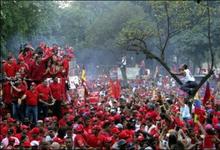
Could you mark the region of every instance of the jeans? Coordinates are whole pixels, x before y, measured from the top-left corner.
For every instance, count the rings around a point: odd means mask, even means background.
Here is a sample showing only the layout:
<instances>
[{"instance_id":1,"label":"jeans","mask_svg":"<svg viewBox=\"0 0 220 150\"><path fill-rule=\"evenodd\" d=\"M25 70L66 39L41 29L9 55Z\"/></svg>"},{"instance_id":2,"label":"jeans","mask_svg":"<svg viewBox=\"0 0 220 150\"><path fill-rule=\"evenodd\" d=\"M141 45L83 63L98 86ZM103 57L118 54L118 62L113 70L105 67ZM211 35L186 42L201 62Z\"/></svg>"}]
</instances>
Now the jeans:
<instances>
[{"instance_id":1,"label":"jeans","mask_svg":"<svg viewBox=\"0 0 220 150\"><path fill-rule=\"evenodd\" d=\"M58 119L61 119L62 118L61 105L62 101L55 101L55 103L53 107L53 113L56 117L57 116Z\"/></svg>"},{"instance_id":2,"label":"jeans","mask_svg":"<svg viewBox=\"0 0 220 150\"><path fill-rule=\"evenodd\" d=\"M26 117L29 118L30 121L34 123L33 124L37 125L35 124L37 124L38 116L38 107L36 106L28 106L27 104L26 109Z\"/></svg>"},{"instance_id":3,"label":"jeans","mask_svg":"<svg viewBox=\"0 0 220 150\"><path fill-rule=\"evenodd\" d=\"M44 118L48 116L48 106L40 102L39 103L38 107L39 105L38 112L39 119L43 120Z\"/></svg>"},{"instance_id":4,"label":"jeans","mask_svg":"<svg viewBox=\"0 0 220 150\"><path fill-rule=\"evenodd\" d=\"M186 83L182 85L180 89L183 90L183 91L188 93L189 95L192 89L197 87L199 85L194 81L189 81L187 82Z\"/></svg>"},{"instance_id":5,"label":"jeans","mask_svg":"<svg viewBox=\"0 0 220 150\"><path fill-rule=\"evenodd\" d=\"M24 117L24 111L23 111L25 106L24 105L24 104L19 105L17 102L12 102L12 114L13 118L17 119L15 120L23 121Z\"/></svg>"}]
</instances>

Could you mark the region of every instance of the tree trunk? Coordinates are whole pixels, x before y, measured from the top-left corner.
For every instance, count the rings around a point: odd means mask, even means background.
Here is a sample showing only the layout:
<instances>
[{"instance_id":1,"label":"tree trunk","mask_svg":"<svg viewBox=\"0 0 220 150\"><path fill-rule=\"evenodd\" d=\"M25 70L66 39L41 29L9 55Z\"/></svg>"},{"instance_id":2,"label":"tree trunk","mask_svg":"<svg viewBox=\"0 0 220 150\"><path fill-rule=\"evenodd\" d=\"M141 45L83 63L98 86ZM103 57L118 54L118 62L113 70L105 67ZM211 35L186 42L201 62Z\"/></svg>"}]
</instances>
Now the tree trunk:
<instances>
[{"instance_id":1,"label":"tree trunk","mask_svg":"<svg viewBox=\"0 0 220 150\"><path fill-rule=\"evenodd\" d=\"M168 66L163 60L156 56L153 56L153 58L159 62L167 71L175 80L179 85L182 85L183 84L181 80L174 74L173 74Z\"/></svg>"}]
</instances>

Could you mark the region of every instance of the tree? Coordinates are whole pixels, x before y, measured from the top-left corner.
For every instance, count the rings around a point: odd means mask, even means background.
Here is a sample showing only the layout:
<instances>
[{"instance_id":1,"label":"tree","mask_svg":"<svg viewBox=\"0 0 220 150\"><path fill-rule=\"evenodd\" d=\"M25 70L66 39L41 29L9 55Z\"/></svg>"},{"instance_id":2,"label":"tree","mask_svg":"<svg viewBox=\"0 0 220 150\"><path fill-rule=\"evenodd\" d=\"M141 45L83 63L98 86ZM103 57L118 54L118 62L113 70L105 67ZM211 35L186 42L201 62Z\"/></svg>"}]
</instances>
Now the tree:
<instances>
[{"instance_id":1,"label":"tree","mask_svg":"<svg viewBox=\"0 0 220 150\"><path fill-rule=\"evenodd\" d=\"M183 84L179 78L174 74L172 72L165 59L165 54L167 50L168 45L171 39L175 36L179 34L183 31L189 30L201 20L199 18L195 24L194 20L188 20L192 17L190 13L193 7L190 3L186 2L176 2L175 4L171 4L166 2L160 2L151 4L156 17L154 21L155 23L153 28L144 28L140 27L140 24L143 24L144 27L150 27L149 23L144 21L139 21L128 24L123 28L119 36L119 41L120 45L124 46L128 50L142 51L147 57L154 59L159 62L176 81L179 85ZM198 90L204 83L213 73L214 55L212 48L210 26L211 28L210 17L210 7L208 6L205 8L203 8L203 12L207 10L208 26L206 30L208 34L207 35L208 45L209 45L208 49L211 55L211 67L207 75L202 79L192 95L194 95ZM150 43L155 42L155 48L150 48L148 41L152 42ZM156 47L159 51L159 55L156 54ZM174 15L173 12L177 12ZM154 40L157 38L159 40Z\"/></svg>"}]
</instances>

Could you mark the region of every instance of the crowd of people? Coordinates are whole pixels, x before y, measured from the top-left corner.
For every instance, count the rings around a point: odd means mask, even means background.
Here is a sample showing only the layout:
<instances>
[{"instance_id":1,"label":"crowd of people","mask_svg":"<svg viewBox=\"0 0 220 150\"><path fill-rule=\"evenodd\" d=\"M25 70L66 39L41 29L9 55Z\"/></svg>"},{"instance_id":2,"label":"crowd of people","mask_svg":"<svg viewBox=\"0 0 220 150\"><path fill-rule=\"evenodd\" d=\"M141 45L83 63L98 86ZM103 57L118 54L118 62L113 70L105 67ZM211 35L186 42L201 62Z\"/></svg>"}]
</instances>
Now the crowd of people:
<instances>
[{"instance_id":1,"label":"crowd of people","mask_svg":"<svg viewBox=\"0 0 220 150\"><path fill-rule=\"evenodd\" d=\"M220 92L216 88L216 94L209 98L206 103L202 103L202 94L194 99L192 106L189 100L179 88L171 83L167 82L170 77L166 77L166 83L162 79L160 84L153 84L152 79L144 79L128 80L128 86L122 88L118 80L112 81L108 75L102 77L92 81L83 81L73 90L68 89L68 81L69 63L74 56L73 50L68 46L61 50L58 45L47 46L45 43L41 43L38 48L34 49L31 45L27 44L22 48L17 58L10 56L3 63L3 71L5 78L1 86L0 133L1 149L104 149L144 149L148 150L159 149L220 149L220 123L219 96ZM79 92L83 88L83 93Z\"/></svg>"}]
</instances>

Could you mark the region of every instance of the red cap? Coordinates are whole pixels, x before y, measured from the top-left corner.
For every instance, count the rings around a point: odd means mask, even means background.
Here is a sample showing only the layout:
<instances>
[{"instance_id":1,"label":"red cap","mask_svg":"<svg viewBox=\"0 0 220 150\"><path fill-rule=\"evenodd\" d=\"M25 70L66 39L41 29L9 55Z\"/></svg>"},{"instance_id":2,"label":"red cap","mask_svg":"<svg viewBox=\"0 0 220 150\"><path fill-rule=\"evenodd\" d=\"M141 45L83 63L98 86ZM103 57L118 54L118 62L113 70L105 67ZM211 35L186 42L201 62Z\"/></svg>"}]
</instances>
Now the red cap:
<instances>
[{"instance_id":1,"label":"red cap","mask_svg":"<svg viewBox=\"0 0 220 150\"><path fill-rule=\"evenodd\" d=\"M82 124L79 124L76 128L75 130L78 132L82 132L84 128Z\"/></svg>"},{"instance_id":2,"label":"red cap","mask_svg":"<svg viewBox=\"0 0 220 150\"><path fill-rule=\"evenodd\" d=\"M22 146L26 148L30 148L31 146L30 142L29 141L25 141Z\"/></svg>"},{"instance_id":3,"label":"red cap","mask_svg":"<svg viewBox=\"0 0 220 150\"><path fill-rule=\"evenodd\" d=\"M114 120L120 120L121 118L122 117L118 114L117 114L114 116Z\"/></svg>"},{"instance_id":4,"label":"red cap","mask_svg":"<svg viewBox=\"0 0 220 150\"><path fill-rule=\"evenodd\" d=\"M129 134L124 130L119 134L119 138L121 139L125 139L129 138Z\"/></svg>"},{"instance_id":5,"label":"red cap","mask_svg":"<svg viewBox=\"0 0 220 150\"><path fill-rule=\"evenodd\" d=\"M69 114L70 113L73 113L73 109L68 109Z\"/></svg>"},{"instance_id":6,"label":"red cap","mask_svg":"<svg viewBox=\"0 0 220 150\"><path fill-rule=\"evenodd\" d=\"M53 115L52 120L56 120L57 122L58 119L55 115L54 117Z\"/></svg>"},{"instance_id":7,"label":"red cap","mask_svg":"<svg viewBox=\"0 0 220 150\"><path fill-rule=\"evenodd\" d=\"M97 125L96 125L91 129L100 131L101 129L101 127Z\"/></svg>"},{"instance_id":8,"label":"red cap","mask_svg":"<svg viewBox=\"0 0 220 150\"><path fill-rule=\"evenodd\" d=\"M113 127L111 131L112 133L116 134L120 133L120 131L117 127Z\"/></svg>"},{"instance_id":9,"label":"red cap","mask_svg":"<svg viewBox=\"0 0 220 150\"><path fill-rule=\"evenodd\" d=\"M144 136L143 135L139 135L137 139L137 141L142 142L144 140Z\"/></svg>"},{"instance_id":10,"label":"red cap","mask_svg":"<svg viewBox=\"0 0 220 150\"><path fill-rule=\"evenodd\" d=\"M53 142L56 142L60 144L64 144L64 140L58 137L54 138Z\"/></svg>"},{"instance_id":11,"label":"red cap","mask_svg":"<svg viewBox=\"0 0 220 150\"><path fill-rule=\"evenodd\" d=\"M73 121L74 120L74 116L73 115L69 115L67 119L67 121Z\"/></svg>"},{"instance_id":12,"label":"red cap","mask_svg":"<svg viewBox=\"0 0 220 150\"><path fill-rule=\"evenodd\" d=\"M8 123L12 123L16 121L16 120L12 118L8 118L7 121Z\"/></svg>"},{"instance_id":13,"label":"red cap","mask_svg":"<svg viewBox=\"0 0 220 150\"><path fill-rule=\"evenodd\" d=\"M104 142L107 143L113 142L111 141L113 140L112 137L108 136L104 138Z\"/></svg>"},{"instance_id":14,"label":"red cap","mask_svg":"<svg viewBox=\"0 0 220 150\"><path fill-rule=\"evenodd\" d=\"M108 121L113 122L114 121L114 117L110 116L108 117Z\"/></svg>"},{"instance_id":15,"label":"red cap","mask_svg":"<svg viewBox=\"0 0 220 150\"><path fill-rule=\"evenodd\" d=\"M24 61L24 57L19 57L18 60L20 61Z\"/></svg>"},{"instance_id":16,"label":"red cap","mask_svg":"<svg viewBox=\"0 0 220 150\"><path fill-rule=\"evenodd\" d=\"M29 127L25 125L21 125L20 128L22 130L28 129Z\"/></svg>"},{"instance_id":17,"label":"red cap","mask_svg":"<svg viewBox=\"0 0 220 150\"><path fill-rule=\"evenodd\" d=\"M33 134L39 134L40 132L39 128L36 127L32 129L31 132Z\"/></svg>"}]
</instances>

